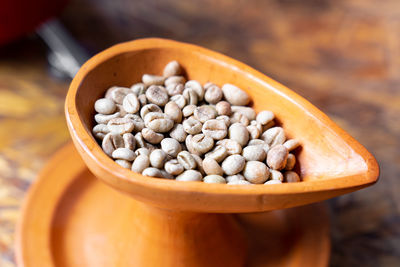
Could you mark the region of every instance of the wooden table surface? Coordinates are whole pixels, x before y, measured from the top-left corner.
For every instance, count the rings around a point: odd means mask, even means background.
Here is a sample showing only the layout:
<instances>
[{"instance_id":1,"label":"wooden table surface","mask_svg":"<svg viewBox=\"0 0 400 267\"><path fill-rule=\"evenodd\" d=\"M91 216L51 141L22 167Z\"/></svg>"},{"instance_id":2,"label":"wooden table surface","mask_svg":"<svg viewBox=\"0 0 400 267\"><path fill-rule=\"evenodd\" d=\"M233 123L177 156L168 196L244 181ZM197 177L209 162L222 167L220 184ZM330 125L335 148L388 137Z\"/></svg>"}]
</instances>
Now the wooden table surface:
<instances>
[{"instance_id":1,"label":"wooden table surface","mask_svg":"<svg viewBox=\"0 0 400 267\"><path fill-rule=\"evenodd\" d=\"M370 150L376 156L381 168L381 177L377 184L367 189L328 201L331 213L332 233L332 266L400 266L400 60L400 2L395 0L341 0L271 1L253 0L249 1L209 0L183 1L174 0L162 1L151 0L115 1L76 0L71 2L60 18L78 40L90 51L97 52L115 43L142 37L158 36L198 44L223 53L244 62L286 85L311 101ZM0 49L0 267L14 266L13 253L13 234L24 194L45 162L57 148L69 140L63 113L63 104L69 81L61 81L49 75L46 59L46 48L37 37L31 36Z\"/></svg>"}]
</instances>

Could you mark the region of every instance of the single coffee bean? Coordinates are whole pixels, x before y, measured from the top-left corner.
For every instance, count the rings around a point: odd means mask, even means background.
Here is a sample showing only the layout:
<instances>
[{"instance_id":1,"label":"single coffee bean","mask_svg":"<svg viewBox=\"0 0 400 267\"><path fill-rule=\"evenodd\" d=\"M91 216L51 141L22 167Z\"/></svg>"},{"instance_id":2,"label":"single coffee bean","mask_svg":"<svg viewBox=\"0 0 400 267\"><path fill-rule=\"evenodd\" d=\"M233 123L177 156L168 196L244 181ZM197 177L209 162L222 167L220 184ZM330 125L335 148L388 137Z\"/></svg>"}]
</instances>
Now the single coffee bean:
<instances>
[{"instance_id":1,"label":"single coffee bean","mask_svg":"<svg viewBox=\"0 0 400 267\"><path fill-rule=\"evenodd\" d=\"M261 134L261 130L259 130L259 128L255 125L251 125L247 126L247 131L248 129L250 139L255 139L259 138Z\"/></svg>"},{"instance_id":2,"label":"single coffee bean","mask_svg":"<svg viewBox=\"0 0 400 267\"><path fill-rule=\"evenodd\" d=\"M117 104L122 104L123 100L127 94L132 93L131 89L130 88L114 86L107 90L107 91L104 97L112 100Z\"/></svg>"},{"instance_id":3,"label":"single coffee bean","mask_svg":"<svg viewBox=\"0 0 400 267\"><path fill-rule=\"evenodd\" d=\"M140 104L138 99L136 95L132 93L127 95L126 95L123 101L123 107L127 113L134 113L138 112L140 108Z\"/></svg>"},{"instance_id":4,"label":"single coffee bean","mask_svg":"<svg viewBox=\"0 0 400 267\"><path fill-rule=\"evenodd\" d=\"M279 171L270 169L270 179L273 180L278 180L282 182L283 180L283 174Z\"/></svg>"},{"instance_id":5,"label":"single coffee bean","mask_svg":"<svg viewBox=\"0 0 400 267\"><path fill-rule=\"evenodd\" d=\"M124 147L133 151L135 150L136 145L136 141L133 135L134 134L128 133L124 133L126 134L123 134Z\"/></svg>"},{"instance_id":6,"label":"single coffee bean","mask_svg":"<svg viewBox=\"0 0 400 267\"><path fill-rule=\"evenodd\" d=\"M220 115L225 115L230 116L232 112L231 107L231 105L226 101L221 101L216 104L216 110L219 116Z\"/></svg>"},{"instance_id":7,"label":"single coffee bean","mask_svg":"<svg viewBox=\"0 0 400 267\"><path fill-rule=\"evenodd\" d=\"M167 87L173 84L182 84L183 87L183 85L186 81L186 79L182 76L171 76L167 78L164 83L166 87Z\"/></svg>"},{"instance_id":8,"label":"single coffee bean","mask_svg":"<svg viewBox=\"0 0 400 267\"><path fill-rule=\"evenodd\" d=\"M135 153L137 156L142 155L146 155L148 158L150 155L150 150L148 148L142 147L137 149L136 148Z\"/></svg>"},{"instance_id":9,"label":"single coffee bean","mask_svg":"<svg viewBox=\"0 0 400 267\"><path fill-rule=\"evenodd\" d=\"M245 166L243 172L245 179L254 184L261 184L267 181L269 176L269 170L265 164L261 162L257 161L248 161Z\"/></svg>"},{"instance_id":10,"label":"single coffee bean","mask_svg":"<svg viewBox=\"0 0 400 267\"><path fill-rule=\"evenodd\" d=\"M137 96L144 94L145 94L146 88L146 86L142 83L135 83L137 84L133 84L130 89L131 89L133 93Z\"/></svg>"},{"instance_id":11,"label":"single coffee bean","mask_svg":"<svg viewBox=\"0 0 400 267\"><path fill-rule=\"evenodd\" d=\"M192 146L196 154L203 154L207 152L213 147L214 143L213 139L210 137L206 136L203 134L196 134L198 135L194 135L192 139Z\"/></svg>"},{"instance_id":12,"label":"single coffee bean","mask_svg":"<svg viewBox=\"0 0 400 267\"><path fill-rule=\"evenodd\" d=\"M291 171L294 167L296 163L296 159L294 155L290 153L288 155L286 164L284 168L286 170Z\"/></svg>"},{"instance_id":13,"label":"single coffee bean","mask_svg":"<svg viewBox=\"0 0 400 267\"><path fill-rule=\"evenodd\" d=\"M187 136L187 133L186 133L182 124L175 124L173 128L171 130L169 134L171 138L173 138L179 142L184 142Z\"/></svg>"},{"instance_id":14,"label":"single coffee bean","mask_svg":"<svg viewBox=\"0 0 400 267\"><path fill-rule=\"evenodd\" d=\"M203 165L202 166L204 170L204 172L208 175L216 174L217 175L223 175L223 171L221 167L216 160L215 160L210 157L206 157L203 161Z\"/></svg>"},{"instance_id":15,"label":"single coffee bean","mask_svg":"<svg viewBox=\"0 0 400 267\"><path fill-rule=\"evenodd\" d=\"M138 155L134 161L133 161L132 165L131 170L138 173L142 173L144 169L148 168L150 165L150 161L148 156L144 155Z\"/></svg>"},{"instance_id":16,"label":"single coffee bean","mask_svg":"<svg viewBox=\"0 0 400 267\"><path fill-rule=\"evenodd\" d=\"M167 103L169 98L166 90L164 87L155 85L151 85L146 91L146 96L149 102L150 102L159 106L163 106Z\"/></svg>"},{"instance_id":17,"label":"single coffee bean","mask_svg":"<svg viewBox=\"0 0 400 267\"><path fill-rule=\"evenodd\" d=\"M192 154L193 159L196 161L197 170L204 176L205 174L203 167L203 162L202 158L198 155L196 154Z\"/></svg>"},{"instance_id":18,"label":"single coffee bean","mask_svg":"<svg viewBox=\"0 0 400 267\"><path fill-rule=\"evenodd\" d=\"M285 141L285 134L283 128L279 127L273 127L264 132L261 137L270 147L274 147L274 146L283 144Z\"/></svg>"},{"instance_id":19,"label":"single coffee bean","mask_svg":"<svg viewBox=\"0 0 400 267\"><path fill-rule=\"evenodd\" d=\"M287 160L288 155L288 151L287 148L282 145L276 145L270 149L267 155L267 163L270 168L277 170L281 170L285 167Z\"/></svg>"},{"instance_id":20,"label":"single coffee bean","mask_svg":"<svg viewBox=\"0 0 400 267\"><path fill-rule=\"evenodd\" d=\"M228 156L228 152L227 150L224 146L218 145L213 149L213 150L205 154L205 157L209 157L217 161L218 163L222 161Z\"/></svg>"},{"instance_id":21,"label":"single coffee bean","mask_svg":"<svg viewBox=\"0 0 400 267\"><path fill-rule=\"evenodd\" d=\"M178 141L172 138L166 138L161 141L161 149L169 155L173 157L176 157L179 152L181 151L181 147Z\"/></svg>"},{"instance_id":22,"label":"single coffee bean","mask_svg":"<svg viewBox=\"0 0 400 267\"><path fill-rule=\"evenodd\" d=\"M167 155L163 150L159 149L155 149L155 150L151 152L150 157L149 156L151 166L155 167L156 168L162 168L166 159Z\"/></svg>"},{"instance_id":23,"label":"single coffee bean","mask_svg":"<svg viewBox=\"0 0 400 267\"><path fill-rule=\"evenodd\" d=\"M209 86L206 91L204 96L205 100L206 101L211 104L216 104L222 99L223 95L222 90L216 85L211 85L213 86Z\"/></svg>"},{"instance_id":24,"label":"single coffee bean","mask_svg":"<svg viewBox=\"0 0 400 267\"><path fill-rule=\"evenodd\" d=\"M226 175L233 175L238 173L242 171L245 165L245 159L240 155L230 155L232 156L228 156L222 163L222 165L221 165L223 170Z\"/></svg>"},{"instance_id":25,"label":"single coffee bean","mask_svg":"<svg viewBox=\"0 0 400 267\"><path fill-rule=\"evenodd\" d=\"M202 177L203 178L200 172L195 170L186 170L181 174L176 177L176 181L202 181Z\"/></svg>"},{"instance_id":26,"label":"single coffee bean","mask_svg":"<svg viewBox=\"0 0 400 267\"><path fill-rule=\"evenodd\" d=\"M164 166L165 171L173 175L177 175L181 174L184 170L183 166L177 161L179 160L174 159L167 161Z\"/></svg>"},{"instance_id":27,"label":"single coffee bean","mask_svg":"<svg viewBox=\"0 0 400 267\"><path fill-rule=\"evenodd\" d=\"M147 176L159 178L164 178L163 174L162 174L161 170L158 169L153 167L149 167L147 168L142 171L142 175Z\"/></svg>"},{"instance_id":28,"label":"single coffee bean","mask_svg":"<svg viewBox=\"0 0 400 267\"><path fill-rule=\"evenodd\" d=\"M140 114L141 118L145 118L146 115L151 112L157 112L162 113L162 109L158 106L154 104L148 104L144 106L143 106L140 111Z\"/></svg>"},{"instance_id":29,"label":"single coffee bean","mask_svg":"<svg viewBox=\"0 0 400 267\"><path fill-rule=\"evenodd\" d=\"M131 150L127 148L118 148L112 152L112 158L117 159L121 159L129 161L133 161L136 157L135 153Z\"/></svg>"},{"instance_id":30,"label":"single coffee bean","mask_svg":"<svg viewBox=\"0 0 400 267\"><path fill-rule=\"evenodd\" d=\"M181 74L182 70L180 64L176 61L175 60L170 62L164 67L163 74L163 76L166 77L177 75Z\"/></svg>"},{"instance_id":31,"label":"single coffee bean","mask_svg":"<svg viewBox=\"0 0 400 267\"><path fill-rule=\"evenodd\" d=\"M116 109L116 105L115 105L114 101L111 100L106 98L100 98L102 99L98 99L95 103L95 109L97 113L108 115L114 113Z\"/></svg>"},{"instance_id":32,"label":"single coffee bean","mask_svg":"<svg viewBox=\"0 0 400 267\"><path fill-rule=\"evenodd\" d=\"M230 123L232 124L236 123L240 123L244 125L244 126L248 126L250 123L249 119L244 115L243 114L238 112L234 112L230 117Z\"/></svg>"},{"instance_id":33,"label":"single coffee bean","mask_svg":"<svg viewBox=\"0 0 400 267\"><path fill-rule=\"evenodd\" d=\"M198 101L199 102L197 93L191 88L185 88L182 94L185 99L187 104L190 105L197 105Z\"/></svg>"},{"instance_id":34,"label":"single coffee bean","mask_svg":"<svg viewBox=\"0 0 400 267\"><path fill-rule=\"evenodd\" d=\"M139 133L136 133L134 137L135 137L135 139L137 147L141 148L145 148L147 145L147 144L142 135L141 132L137 132Z\"/></svg>"},{"instance_id":35,"label":"single coffee bean","mask_svg":"<svg viewBox=\"0 0 400 267\"><path fill-rule=\"evenodd\" d=\"M226 137L226 136L228 132L227 128L224 122L220 120L213 119L207 121L203 124L202 131L204 135L212 138L215 140L220 140Z\"/></svg>"},{"instance_id":36,"label":"single coffee bean","mask_svg":"<svg viewBox=\"0 0 400 267\"><path fill-rule=\"evenodd\" d=\"M102 148L105 153L111 157L113 152L118 148L124 147L124 142L122 137L121 136L121 135L113 133L108 133L104 138L102 142Z\"/></svg>"},{"instance_id":37,"label":"single coffee bean","mask_svg":"<svg viewBox=\"0 0 400 267\"><path fill-rule=\"evenodd\" d=\"M199 107L197 107L194 111L194 117L202 123L212 119L215 119L217 115L217 113L214 107L207 105L203 105Z\"/></svg>"},{"instance_id":38,"label":"single coffee bean","mask_svg":"<svg viewBox=\"0 0 400 267\"><path fill-rule=\"evenodd\" d=\"M232 105L244 106L248 104L250 102L250 98L248 94L244 91L236 86L231 84L224 84L222 88L223 93L226 100Z\"/></svg>"},{"instance_id":39,"label":"single coffee bean","mask_svg":"<svg viewBox=\"0 0 400 267\"><path fill-rule=\"evenodd\" d=\"M115 133L121 134L121 135L125 133L132 132L132 129L133 131L135 125L134 125L133 121L127 118L113 118L115 119L111 119L107 124L107 125L110 130L110 132Z\"/></svg>"},{"instance_id":40,"label":"single coffee bean","mask_svg":"<svg viewBox=\"0 0 400 267\"><path fill-rule=\"evenodd\" d=\"M287 151L291 151L297 148L300 144L297 140L293 139L291 139L287 140L283 145L289 150Z\"/></svg>"},{"instance_id":41,"label":"single coffee bean","mask_svg":"<svg viewBox=\"0 0 400 267\"><path fill-rule=\"evenodd\" d=\"M178 95L171 96L170 100L175 102L181 110L182 109L183 109L187 103L185 97L181 94L176 94Z\"/></svg>"},{"instance_id":42,"label":"single coffee bean","mask_svg":"<svg viewBox=\"0 0 400 267\"><path fill-rule=\"evenodd\" d=\"M103 139L108 132L109 134L110 130L109 131L108 126L105 124L98 124L94 126L92 132L95 137L100 140L104 140Z\"/></svg>"},{"instance_id":43,"label":"single coffee bean","mask_svg":"<svg viewBox=\"0 0 400 267\"><path fill-rule=\"evenodd\" d=\"M208 183L225 184L226 184L226 181L222 176L218 175L207 175L207 176L203 178L203 182Z\"/></svg>"},{"instance_id":44,"label":"single coffee bean","mask_svg":"<svg viewBox=\"0 0 400 267\"><path fill-rule=\"evenodd\" d=\"M122 167L127 169L131 169L131 165L132 165L130 161L125 160L121 159L118 159L114 161L116 162L116 163Z\"/></svg>"},{"instance_id":45,"label":"single coffee bean","mask_svg":"<svg viewBox=\"0 0 400 267\"><path fill-rule=\"evenodd\" d=\"M224 122L227 127L229 127L231 123L230 122L230 118L228 116L224 115L221 115L217 117L216 116L216 120L220 120Z\"/></svg>"},{"instance_id":46,"label":"single coffee bean","mask_svg":"<svg viewBox=\"0 0 400 267\"><path fill-rule=\"evenodd\" d=\"M197 81L195 80L191 80L187 82L186 81L185 88L193 89L192 90L197 94L197 99L198 101L202 101L203 100L205 91L201 84Z\"/></svg>"},{"instance_id":47,"label":"single coffee bean","mask_svg":"<svg viewBox=\"0 0 400 267\"><path fill-rule=\"evenodd\" d=\"M216 145L220 145L226 148L228 155L241 154L242 152L242 147L237 141L230 139L225 139L217 141Z\"/></svg>"},{"instance_id":48,"label":"single coffee bean","mask_svg":"<svg viewBox=\"0 0 400 267\"><path fill-rule=\"evenodd\" d=\"M265 151L262 146L258 145L254 145L252 146L248 146L244 148L243 147L242 155L246 160L247 161L264 161L266 157L267 153Z\"/></svg>"},{"instance_id":49,"label":"single coffee bean","mask_svg":"<svg viewBox=\"0 0 400 267\"><path fill-rule=\"evenodd\" d=\"M146 126L154 131L159 133L163 133L167 132L172 129L172 128L174 124L173 120L169 118L166 114L158 112L150 112L145 116L144 121Z\"/></svg>"},{"instance_id":50,"label":"single coffee bean","mask_svg":"<svg viewBox=\"0 0 400 267\"><path fill-rule=\"evenodd\" d=\"M191 154L187 151L182 151L178 153L177 158L178 162L187 170L191 170L196 168L196 162Z\"/></svg>"},{"instance_id":51,"label":"single coffee bean","mask_svg":"<svg viewBox=\"0 0 400 267\"><path fill-rule=\"evenodd\" d=\"M265 125L274 119L274 113L270 111L261 111L261 112L257 114L256 119L260 124Z\"/></svg>"},{"instance_id":52,"label":"single coffee bean","mask_svg":"<svg viewBox=\"0 0 400 267\"><path fill-rule=\"evenodd\" d=\"M174 84L170 84L166 85L166 89L169 96L181 95L182 94L184 89L184 85L183 84L173 83Z\"/></svg>"},{"instance_id":53,"label":"single coffee bean","mask_svg":"<svg viewBox=\"0 0 400 267\"><path fill-rule=\"evenodd\" d=\"M295 172L291 171L287 171L282 175L284 176L284 180L289 183L298 182L300 182L300 178L298 174Z\"/></svg>"},{"instance_id":54,"label":"single coffee bean","mask_svg":"<svg viewBox=\"0 0 400 267\"><path fill-rule=\"evenodd\" d=\"M239 123L233 123L229 128L229 138L232 140L236 141L242 146L246 145L249 139L249 133L247 129L243 124Z\"/></svg>"},{"instance_id":55,"label":"single coffee bean","mask_svg":"<svg viewBox=\"0 0 400 267\"><path fill-rule=\"evenodd\" d=\"M189 117L183 121L183 127L186 133L187 132L188 134L192 134L192 135L200 133L202 129L202 125L200 121L199 121L193 117Z\"/></svg>"},{"instance_id":56,"label":"single coffee bean","mask_svg":"<svg viewBox=\"0 0 400 267\"><path fill-rule=\"evenodd\" d=\"M164 136L165 135L156 132L149 128L143 128L141 132L144 139L148 142L152 144L158 144L163 140Z\"/></svg>"},{"instance_id":57,"label":"single coffee bean","mask_svg":"<svg viewBox=\"0 0 400 267\"><path fill-rule=\"evenodd\" d=\"M257 119L256 118L256 113L254 109L250 107L238 106L232 106L231 109L233 112L242 114L242 115L246 116L249 121Z\"/></svg>"},{"instance_id":58,"label":"single coffee bean","mask_svg":"<svg viewBox=\"0 0 400 267\"><path fill-rule=\"evenodd\" d=\"M171 119L176 123L180 123L182 120L182 112L181 110L176 103L177 102L171 101L167 103L164 108L164 113L168 115L170 119Z\"/></svg>"},{"instance_id":59,"label":"single coffee bean","mask_svg":"<svg viewBox=\"0 0 400 267\"><path fill-rule=\"evenodd\" d=\"M142 82L147 86L158 85L162 85L164 83L165 79L165 77L161 76L146 74L145 73L142 77Z\"/></svg>"},{"instance_id":60,"label":"single coffee bean","mask_svg":"<svg viewBox=\"0 0 400 267\"><path fill-rule=\"evenodd\" d=\"M118 118L121 116L120 112L116 112L116 113L108 115L100 114L96 114L95 117L95 121L99 124L107 124L111 119Z\"/></svg>"},{"instance_id":61,"label":"single coffee bean","mask_svg":"<svg viewBox=\"0 0 400 267\"><path fill-rule=\"evenodd\" d=\"M194 114L194 110L198 107L195 105L189 105L185 106L182 110L182 112L184 117L188 117Z\"/></svg>"}]
</instances>

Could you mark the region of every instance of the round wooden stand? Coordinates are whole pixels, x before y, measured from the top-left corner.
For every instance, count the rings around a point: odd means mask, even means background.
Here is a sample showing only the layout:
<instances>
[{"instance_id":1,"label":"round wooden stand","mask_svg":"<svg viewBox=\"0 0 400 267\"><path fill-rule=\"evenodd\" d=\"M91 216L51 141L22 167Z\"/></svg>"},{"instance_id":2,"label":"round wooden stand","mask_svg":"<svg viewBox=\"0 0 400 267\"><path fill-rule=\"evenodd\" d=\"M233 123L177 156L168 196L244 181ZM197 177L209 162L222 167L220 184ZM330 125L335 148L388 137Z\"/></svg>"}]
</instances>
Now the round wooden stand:
<instances>
[{"instance_id":1,"label":"round wooden stand","mask_svg":"<svg viewBox=\"0 0 400 267\"><path fill-rule=\"evenodd\" d=\"M85 166L72 144L68 144L58 152L43 170L27 197L18 229L16 247L18 265L27 267L48 266L179 266L327 266L330 252L329 226L325 210L321 204L264 213L226 214L183 212L157 208L137 201L130 197L111 188L94 177Z\"/></svg>"}]
</instances>

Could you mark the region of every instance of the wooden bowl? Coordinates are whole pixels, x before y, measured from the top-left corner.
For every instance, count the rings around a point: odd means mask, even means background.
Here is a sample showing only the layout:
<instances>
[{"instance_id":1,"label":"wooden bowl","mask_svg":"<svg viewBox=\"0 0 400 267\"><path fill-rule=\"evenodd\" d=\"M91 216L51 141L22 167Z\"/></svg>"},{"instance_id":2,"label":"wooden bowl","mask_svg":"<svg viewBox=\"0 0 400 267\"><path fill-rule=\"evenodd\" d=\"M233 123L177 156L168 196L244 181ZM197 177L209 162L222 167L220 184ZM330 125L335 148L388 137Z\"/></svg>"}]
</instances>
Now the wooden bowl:
<instances>
[{"instance_id":1,"label":"wooden bowl","mask_svg":"<svg viewBox=\"0 0 400 267\"><path fill-rule=\"evenodd\" d=\"M354 191L375 183L379 174L379 168L375 159L366 149L309 102L284 86L242 63L223 55L197 46L163 39L143 39L116 45L98 54L86 62L72 81L66 100L65 109L68 126L75 146L90 170L100 179L117 190L128 194L145 205L157 219L148 219L149 213L145 216L148 227L159 220L159 215L167 221L172 215L175 219L181 216L182 220L173 222L183 227L190 219L187 212L224 213L253 212L287 208L319 201ZM256 111L267 110L273 111L289 138L295 138L301 142L301 148L297 153L298 163L297 167L303 181L298 183L288 183L273 185L235 185L207 184L199 182L180 182L172 180L146 177L121 167L106 155L91 134L94 123L94 102L103 95L108 88L115 85L128 87L141 80L141 76L146 73L161 74L165 63L175 59L184 67L188 79L195 79L203 83L210 81L220 85L227 83L235 84L247 92L253 100L253 106ZM240 242L240 230L231 230L229 234L220 234L221 238L213 243L213 247L222 246L207 261L194 257L187 265L206 264L212 262L213 257L218 257L217 252L223 258L228 255L224 248L231 249L232 262L239 262L245 256L240 253L233 253ZM188 235L195 235L199 238L205 233L204 229ZM227 244L225 238L230 235L234 237L231 245ZM173 262L186 256L184 252L181 256L174 256ZM163 230L158 228L157 232L149 235L162 234ZM209 227L216 227L217 223L213 221Z\"/></svg>"}]
</instances>

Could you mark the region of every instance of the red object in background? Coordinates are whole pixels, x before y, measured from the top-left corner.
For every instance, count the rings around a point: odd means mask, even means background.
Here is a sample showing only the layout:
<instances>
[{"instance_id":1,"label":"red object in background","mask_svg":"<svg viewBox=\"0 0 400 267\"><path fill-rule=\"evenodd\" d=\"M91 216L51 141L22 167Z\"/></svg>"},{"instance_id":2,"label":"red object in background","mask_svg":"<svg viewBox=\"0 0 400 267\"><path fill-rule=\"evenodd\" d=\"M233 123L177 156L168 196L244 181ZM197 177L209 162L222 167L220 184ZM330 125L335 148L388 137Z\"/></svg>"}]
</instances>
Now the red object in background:
<instances>
[{"instance_id":1,"label":"red object in background","mask_svg":"<svg viewBox=\"0 0 400 267\"><path fill-rule=\"evenodd\" d=\"M65 6L68 0L0 0L0 45L9 42L35 30L35 28L50 18L58 15Z\"/></svg>"}]
</instances>

